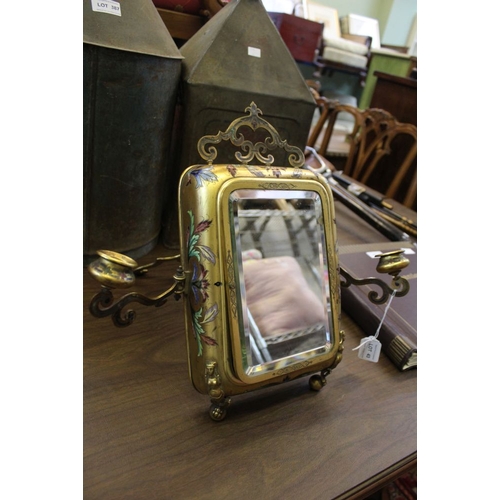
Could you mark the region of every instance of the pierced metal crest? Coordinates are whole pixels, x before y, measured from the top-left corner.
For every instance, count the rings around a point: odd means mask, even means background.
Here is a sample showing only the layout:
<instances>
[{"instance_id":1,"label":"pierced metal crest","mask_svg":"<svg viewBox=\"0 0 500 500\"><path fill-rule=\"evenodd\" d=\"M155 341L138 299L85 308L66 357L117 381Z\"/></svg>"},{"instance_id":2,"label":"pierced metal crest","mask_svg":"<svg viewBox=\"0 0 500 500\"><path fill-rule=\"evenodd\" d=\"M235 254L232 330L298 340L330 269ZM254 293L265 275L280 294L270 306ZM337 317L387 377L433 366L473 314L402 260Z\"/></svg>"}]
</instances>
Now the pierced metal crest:
<instances>
[{"instance_id":1,"label":"pierced metal crest","mask_svg":"<svg viewBox=\"0 0 500 500\"><path fill-rule=\"evenodd\" d=\"M304 165L305 159L303 151L298 147L289 145L286 140L281 139L276 129L268 122L259 116L262 112L253 101L245 110L248 114L233 121L224 132L219 131L217 135L211 135L203 136L198 142L197 148L200 155L210 166L217 156L217 148L212 144L218 144L223 141L230 141L235 146L240 148L247 154L244 154L240 151L236 151L235 156L238 162L243 164L247 164L255 158L264 165L270 165L274 163L274 158L271 154L265 155L268 151L272 151L279 147L289 153L288 160L292 167L299 168ZM238 133L238 129L243 126L248 126L254 131L260 128L265 130L271 135L263 142L252 143L250 140L245 139L242 133Z\"/></svg>"}]
</instances>

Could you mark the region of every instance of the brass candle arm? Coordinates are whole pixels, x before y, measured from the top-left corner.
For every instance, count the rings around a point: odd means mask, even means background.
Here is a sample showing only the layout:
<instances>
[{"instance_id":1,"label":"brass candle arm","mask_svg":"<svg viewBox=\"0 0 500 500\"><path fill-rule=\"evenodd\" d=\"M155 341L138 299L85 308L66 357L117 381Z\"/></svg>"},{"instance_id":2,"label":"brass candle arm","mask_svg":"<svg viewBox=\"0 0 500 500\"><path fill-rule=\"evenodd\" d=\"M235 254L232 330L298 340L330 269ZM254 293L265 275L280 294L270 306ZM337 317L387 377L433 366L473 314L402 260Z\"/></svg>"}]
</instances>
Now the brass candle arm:
<instances>
[{"instance_id":1,"label":"brass candle arm","mask_svg":"<svg viewBox=\"0 0 500 500\"><path fill-rule=\"evenodd\" d=\"M379 262L376 269L379 273L385 273L394 276L390 285L381 279L372 277L361 279L354 278L344 269L340 266L340 275L346 280L341 282L341 287L347 288L352 285L356 286L369 285L378 285L381 289L381 294L375 290L371 290L368 294L368 297L371 302L377 304L382 304L386 303L391 295L396 291L395 296L400 297L405 296L408 292L410 288L410 284L406 278L399 276L401 270L408 266L409 261L404 255L404 250L396 250L379 255Z\"/></svg>"},{"instance_id":2,"label":"brass candle arm","mask_svg":"<svg viewBox=\"0 0 500 500\"><path fill-rule=\"evenodd\" d=\"M100 258L89 265L89 272L95 279L101 283L101 291L92 298L89 307L91 314L99 318L111 316L114 324L119 327L129 326L135 318L135 311L129 309L124 315L123 308L134 301L143 305L159 307L166 303L168 298L173 294L176 301L187 292L186 286L188 282L185 271L179 266L173 278L175 282L170 288L155 297L150 297L134 292L122 296L118 301L114 302L112 288L126 288L134 285L136 275L145 274L149 269L166 261L178 259L178 255L170 257L160 257L153 262L139 267L133 259L113 251L102 250L97 252ZM342 287L369 285L378 285L382 291L371 290L368 294L369 300L376 304L384 304L394 292L396 297L402 297L408 293L410 286L408 281L399 275L402 269L408 265L409 261L404 255L404 250L397 250L379 255L379 262L376 269L378 272L392 275L393 279L390 285L381 279L372 277L361 279L355 278L340 266L340 274L344 280L340 283Z\"/></svg>"},{"instance_id":3,"label":"brass candle arm","mask_svg":"<svg viewBox=\"0 0 500 500\"><path fill-rule=\"evenodd\" d=\"M93 297L88 308L93 316L100 318L111 316L114 324L118 327L129 326L135 318L135 311L129 310L123 313L124 307L133 302L137 302L143 305L159 307L163 305L172 294L177 301L186 291L186 274L180 266L173 277L175 282L170 288L155 297L149 297L136 292L132 292L121 297L118 301L114 302L112 288L126 288L134 285L136 274L142 275L150 268L168 260L175 260L178 256L159 258L152 263L139 267L137 263L132 259L116 252L105 250L101 250L97 252L100 258L91 263L88 268L94 279L101 283L101 291Z\"/></svg>"},{"instance_id":4,"label":"brass candle arm","mask_svg":"<svg viewBox=\"0 0 500 500\"><path fill-rule=\"evenodd\" d=\"M159 257L154 261L150 263L140 266L134 269L134 274L137 276L143 275L147 273L150 268L155 267L165 262L176 260L180 260L180 254L175 255L167 257Z\"/></svg>"}]
</instances>

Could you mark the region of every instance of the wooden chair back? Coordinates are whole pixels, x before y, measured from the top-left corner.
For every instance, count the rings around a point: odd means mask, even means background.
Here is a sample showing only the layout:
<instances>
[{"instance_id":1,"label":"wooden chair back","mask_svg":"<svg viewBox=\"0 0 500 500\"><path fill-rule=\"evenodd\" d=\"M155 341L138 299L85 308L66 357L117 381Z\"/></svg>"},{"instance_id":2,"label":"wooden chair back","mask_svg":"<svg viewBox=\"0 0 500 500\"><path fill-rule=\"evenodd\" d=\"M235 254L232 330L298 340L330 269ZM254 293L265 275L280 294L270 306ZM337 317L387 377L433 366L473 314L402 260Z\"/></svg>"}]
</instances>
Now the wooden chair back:
<instances>
[{"instance_id":1,"label":"wooden chair back","mask_svg":"<svg viewBox=\"0 0 500 500\"><path fill-rule=\"evenodd\" d=\"M316 149L318 153L335 163L335 156L345 154L346 158L343 170L345 174L379 191L389 198L393 198L411 208L416 208L417 182L416 158L417 154L417 129L415 125L401 122L385 110L373 108L362 110L350 105L322 97L316 99L320 114L319 119L311 130L307 145ZM339 144L337 136L336 142L332 140L338 115L342 112L349 113L353 118L352 130L344 135L343 140L345 148L335 151L335 143Z\"/></svg>"}]
</instances>

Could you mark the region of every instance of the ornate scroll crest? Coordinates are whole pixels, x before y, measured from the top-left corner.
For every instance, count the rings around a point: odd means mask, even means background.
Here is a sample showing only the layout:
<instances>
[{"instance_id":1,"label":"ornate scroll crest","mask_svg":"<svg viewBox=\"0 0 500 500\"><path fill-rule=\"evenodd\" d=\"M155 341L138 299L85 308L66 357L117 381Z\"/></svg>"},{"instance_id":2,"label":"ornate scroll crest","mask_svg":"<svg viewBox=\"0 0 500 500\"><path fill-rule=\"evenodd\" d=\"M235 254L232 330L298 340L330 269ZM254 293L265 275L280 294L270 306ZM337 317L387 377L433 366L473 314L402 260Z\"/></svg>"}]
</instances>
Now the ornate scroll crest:
<instances>
[{"instance_id":1,"label":"ornate scroll crest","mask_svg":"<svg viewBox=\"0 0 500 500\"><path fill-rule=\"evenodd\" d=\"M281 139L276 129L268 122L259 116L262 112L253 101L245 110L249 114L233 121L224 132L219 131L217 135L211 135L203 136L198 142L198 151L201 157L211 165L217 156L217 149L212 144L218 144L223 141L230 141L233 145L242 149L246 154L236 151L235 156L239 163L247 164L255 158L264 165L271 165L274 161L274 157L270 154L265 156L266 151L272 151L279 147L290 153L288 157L288 161L292 167L299 168L303 166L305 162L304 154L299 148L288 144L286 140ZM254 131L260 128L265 130L271 135L263 142L253 143L245 138L238 130L241 126L248 126Z\"/></svg>"}]
</instances>

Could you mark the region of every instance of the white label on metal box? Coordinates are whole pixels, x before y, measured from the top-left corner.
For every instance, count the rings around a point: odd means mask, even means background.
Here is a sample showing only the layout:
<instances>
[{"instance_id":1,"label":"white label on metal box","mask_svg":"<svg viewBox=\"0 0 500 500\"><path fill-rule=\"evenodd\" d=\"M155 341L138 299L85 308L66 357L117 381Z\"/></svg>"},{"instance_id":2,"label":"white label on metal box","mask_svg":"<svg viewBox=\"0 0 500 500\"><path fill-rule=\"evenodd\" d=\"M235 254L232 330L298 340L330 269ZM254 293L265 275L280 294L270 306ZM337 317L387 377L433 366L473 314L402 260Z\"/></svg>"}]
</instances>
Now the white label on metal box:
<instances>
[{"instance_id":1,"label":"white label on metal box","mask_svg":"<svg viewBox=\"0 0 500 500\"><path fill-rule=\"evenodd\" d=\"M261 50L260 48L250 47L249 45L248 50L248 55L251 56L260 58L261 56Z\"/></svg>"},{"instance_id":2,"label":"white label on metal box","mask_svg":"<svg viewBox=\"0 0 500 500\"><path fill-rule=\"evenodd\" d=\"M114 0L91 0L92 6L92 10L96 12L101 12L119 16L121 16L121 8L120 3Z\"/></svg>"}]
</instances>

